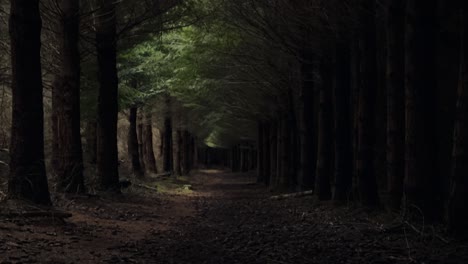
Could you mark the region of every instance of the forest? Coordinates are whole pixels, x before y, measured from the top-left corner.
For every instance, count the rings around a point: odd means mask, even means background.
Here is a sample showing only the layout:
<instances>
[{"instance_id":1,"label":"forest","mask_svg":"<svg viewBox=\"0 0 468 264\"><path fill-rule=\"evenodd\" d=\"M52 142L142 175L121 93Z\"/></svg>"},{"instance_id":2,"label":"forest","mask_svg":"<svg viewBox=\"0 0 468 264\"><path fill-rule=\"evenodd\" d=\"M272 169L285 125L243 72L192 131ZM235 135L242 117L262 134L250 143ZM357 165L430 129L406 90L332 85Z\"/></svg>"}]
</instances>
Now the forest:
<instances>
[{"instance_id":1,"label":"forest","mask_svg":"<svg viewBox=\"0 0 468 264\"><path fill-rule=\"evenodd\" d=\"M119 0L0 0L0 263L321 263L468 263L468 1L455 0Z\"/></svg>"}]
</instances>

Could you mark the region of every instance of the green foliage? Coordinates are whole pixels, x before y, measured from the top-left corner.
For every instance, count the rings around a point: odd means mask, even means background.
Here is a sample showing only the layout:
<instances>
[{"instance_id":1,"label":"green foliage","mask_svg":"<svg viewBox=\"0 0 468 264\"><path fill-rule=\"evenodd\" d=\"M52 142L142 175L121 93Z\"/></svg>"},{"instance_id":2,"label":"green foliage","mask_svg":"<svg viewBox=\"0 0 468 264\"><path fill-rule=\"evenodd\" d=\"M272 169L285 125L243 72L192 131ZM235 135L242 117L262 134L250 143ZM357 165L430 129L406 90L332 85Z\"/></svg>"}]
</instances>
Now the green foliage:
<instances>
[{"instance_id":1,"label":"green foliage","mask_svg":"<svg viewBox=\"0 0 468 264\"><path fill-rule=\"evenodd\" d=\"M277 95L275 84L279 86L275 71L266 76L259 76L258 72L269 71L268 62L263 59L271 55L266 49L251 49L263 45L263 40L253 39L240 30L227 24L220 12L222 2L203 0L193 0L188 5L197 17L202 15L205 19L193 25L178 28L179 24L173 24L175 29L153 37L134 46L120 53L119 60L120 95L122 107L124 108L134 105L151 104L154 100L168 94L182 105L176 115L185 117L183 124L200 138L204 138L209 145L227 147L240 138L252 138L255 133L255 120L262 116L268 117L270 110L266 104Z\"/></svg>"}]
</instances>

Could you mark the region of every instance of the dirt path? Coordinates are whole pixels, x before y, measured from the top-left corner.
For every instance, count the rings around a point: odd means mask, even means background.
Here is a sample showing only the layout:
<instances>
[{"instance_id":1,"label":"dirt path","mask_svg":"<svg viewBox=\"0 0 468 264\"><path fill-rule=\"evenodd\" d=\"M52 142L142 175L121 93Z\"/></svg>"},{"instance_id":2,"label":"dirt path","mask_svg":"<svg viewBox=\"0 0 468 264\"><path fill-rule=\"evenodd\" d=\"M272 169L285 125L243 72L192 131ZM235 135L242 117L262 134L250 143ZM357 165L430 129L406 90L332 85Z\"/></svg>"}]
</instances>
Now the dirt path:
<instances>
[{"instance_id":1,"label":"dirt path","mask_svg":"<svg viewBox=\"0 0 468 264\"><path fill-rule=\"evenodd\" d=\"M261 186L254 184L254 175L242 175L206 170L191 177L192 191L175 194L131 192L115 197L94 197L56 198L56 203L59 207L72 212L74 216L65 223L53 222L49 219L0 219L0 263L214 263L420 263L468 263L468 248L466 243L444 242L445 238L435 234L430 227L424 227L425 232L421 234L401 222L391 222L382 214L371 215L351 207L333 208L330 204L320 203L309 197L274 201L267 199L271 194ZM416 222L414 227L423 228Z\"/></svg>"}]
</instances>

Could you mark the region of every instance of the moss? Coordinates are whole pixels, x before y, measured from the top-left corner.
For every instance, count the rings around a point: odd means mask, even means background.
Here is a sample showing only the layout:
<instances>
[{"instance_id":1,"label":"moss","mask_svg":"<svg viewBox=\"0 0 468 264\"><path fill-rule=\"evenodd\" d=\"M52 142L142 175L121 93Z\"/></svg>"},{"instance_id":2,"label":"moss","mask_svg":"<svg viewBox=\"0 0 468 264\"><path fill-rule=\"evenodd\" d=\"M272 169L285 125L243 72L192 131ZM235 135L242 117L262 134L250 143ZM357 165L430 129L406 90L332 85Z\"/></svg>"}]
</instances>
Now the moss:
<instances>
[{"instance_id":1,"label":"moss","mask_svg":"<svg viewBox=\"0 0 468 264\"><path fill-rule=\"evenodd\" d=\"M175 178L170 178L158 181L153 183L153 187L157 188L159 193L166 194L190 195L193 194L192 187L189 181L188 182L188 177L179 177Z\"/></svg>"}]
</instances>

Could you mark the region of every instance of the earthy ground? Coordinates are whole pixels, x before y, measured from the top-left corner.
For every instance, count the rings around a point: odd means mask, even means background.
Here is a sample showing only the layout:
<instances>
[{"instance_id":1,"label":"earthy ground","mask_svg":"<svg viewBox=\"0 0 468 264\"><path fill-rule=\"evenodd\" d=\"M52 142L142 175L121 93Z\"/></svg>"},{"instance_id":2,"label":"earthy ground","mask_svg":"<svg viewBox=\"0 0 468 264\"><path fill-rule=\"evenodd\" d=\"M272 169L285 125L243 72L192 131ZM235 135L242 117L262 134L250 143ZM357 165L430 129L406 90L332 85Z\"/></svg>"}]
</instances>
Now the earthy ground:
<instances>
[{"instance_id":1,"label":"earthy ground","mask_svg":"<svg viewBox=\"0 0 468 264\"><path fill-rule=\"evenodd\" d=\"M3 214L0 218L0 263L250 263L452 263L468 263L468 244L453 240L435 228L414 220L410 223L401 219L396 221L384 214L368 214L362 210L346 206L336 209L328 203L319 203L311 197L293 198L278 200L269 199L271 193L261 186L254 184L254 178L250 175L231 174L213 170L198 172L189 179L159 181L156 186L154 182L135 185L121 195L107 196L55 196L54 201L56 207L73 215L65 221L49 217L31 217ZM8 212L7 207L13 208L16 204L3 204L3 212Z\"/></svg>"}]
</instances>

